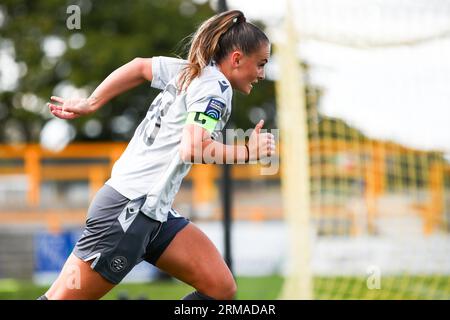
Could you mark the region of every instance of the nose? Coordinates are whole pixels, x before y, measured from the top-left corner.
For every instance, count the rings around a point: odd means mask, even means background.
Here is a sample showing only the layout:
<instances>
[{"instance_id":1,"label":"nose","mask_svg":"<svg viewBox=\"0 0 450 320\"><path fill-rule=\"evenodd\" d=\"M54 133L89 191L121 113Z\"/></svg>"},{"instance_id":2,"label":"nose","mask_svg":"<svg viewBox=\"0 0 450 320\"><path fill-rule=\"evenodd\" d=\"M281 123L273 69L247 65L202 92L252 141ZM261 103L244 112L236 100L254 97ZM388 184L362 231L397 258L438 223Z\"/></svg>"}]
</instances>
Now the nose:
<instances>
[{"instance_id":1,"label":"nose","mask_svg":"<svg viewBox=\"0 0 450 320\"><path fill-rule=\"evenodd\" d=\"M258 80L264 80L265 78L265 71L263 68L262 70L258 75Z\"/></svg>"}]
</instances>

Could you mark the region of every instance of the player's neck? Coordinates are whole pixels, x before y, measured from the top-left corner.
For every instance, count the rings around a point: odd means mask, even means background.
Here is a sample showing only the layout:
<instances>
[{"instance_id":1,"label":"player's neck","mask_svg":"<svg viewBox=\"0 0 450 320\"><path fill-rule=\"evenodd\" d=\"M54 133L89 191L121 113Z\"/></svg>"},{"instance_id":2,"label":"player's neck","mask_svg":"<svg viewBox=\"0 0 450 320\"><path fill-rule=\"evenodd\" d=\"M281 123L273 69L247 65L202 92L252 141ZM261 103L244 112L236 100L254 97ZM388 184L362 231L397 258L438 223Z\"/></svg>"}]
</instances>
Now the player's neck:
<instances>
[{"instance_id":1,"label":"player's neck","mask_svg":"<svg viewBox=\"0 0 450 320\"><path fill-rule=\"evenodd\" d=\"M231 77L232 69L225 63L218 64L216 63L215 65L218 69L227 79L231 84L230 78L231 80Z\"/></svg>"}]
</instances>

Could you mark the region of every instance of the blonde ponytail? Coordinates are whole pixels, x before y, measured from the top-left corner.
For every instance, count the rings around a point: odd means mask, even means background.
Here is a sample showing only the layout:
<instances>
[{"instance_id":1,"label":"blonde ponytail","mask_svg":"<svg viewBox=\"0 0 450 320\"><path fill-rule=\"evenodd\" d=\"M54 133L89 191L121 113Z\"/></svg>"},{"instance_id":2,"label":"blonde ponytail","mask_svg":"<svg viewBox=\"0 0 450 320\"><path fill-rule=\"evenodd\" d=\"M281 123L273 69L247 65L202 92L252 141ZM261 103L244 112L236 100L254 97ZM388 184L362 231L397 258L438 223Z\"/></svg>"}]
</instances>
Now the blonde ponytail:
<instances>
[{"instance_id":1,"label":"blonde ponytail","mask_svg":"<svg viewBox=\"0 0 450 320\"><path fill-rule=\"evenodd\" d=\"M232 10L213 16L201 25L193 36L188 55L188 64L183 70L180 76L178 86L180 91L185 90L196 77L200 76L202 70L214 59L218 64L222 58L229 52L237 48L242 50L247 54L249 44L245 42L254 40L250 45L252 51L263 41L269 41L262 31L252 24L247 22L243 13L238 10Z\"/></svg>"}]
</instances>

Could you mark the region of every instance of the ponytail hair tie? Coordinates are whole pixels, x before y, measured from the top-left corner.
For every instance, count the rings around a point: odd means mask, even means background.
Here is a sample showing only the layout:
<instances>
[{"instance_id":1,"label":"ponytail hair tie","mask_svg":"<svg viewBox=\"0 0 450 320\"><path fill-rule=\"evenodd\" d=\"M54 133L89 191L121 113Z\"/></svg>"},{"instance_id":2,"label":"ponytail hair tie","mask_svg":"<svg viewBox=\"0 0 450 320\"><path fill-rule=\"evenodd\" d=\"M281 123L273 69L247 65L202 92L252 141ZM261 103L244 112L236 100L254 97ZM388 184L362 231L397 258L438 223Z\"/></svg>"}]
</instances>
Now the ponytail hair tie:
<instances>
[{"instance_id":1,"label":"ponytail hair tie","mask_svg":"<svg viewBox=\"0 0 450 320\"><path fill-rule=\"evenodd\" d=\"M244 15L242 14L239 15L239 16L233 19L233 23L236 24L238 24L246 22L246 19Z\"/></svg>"}]
</instances>

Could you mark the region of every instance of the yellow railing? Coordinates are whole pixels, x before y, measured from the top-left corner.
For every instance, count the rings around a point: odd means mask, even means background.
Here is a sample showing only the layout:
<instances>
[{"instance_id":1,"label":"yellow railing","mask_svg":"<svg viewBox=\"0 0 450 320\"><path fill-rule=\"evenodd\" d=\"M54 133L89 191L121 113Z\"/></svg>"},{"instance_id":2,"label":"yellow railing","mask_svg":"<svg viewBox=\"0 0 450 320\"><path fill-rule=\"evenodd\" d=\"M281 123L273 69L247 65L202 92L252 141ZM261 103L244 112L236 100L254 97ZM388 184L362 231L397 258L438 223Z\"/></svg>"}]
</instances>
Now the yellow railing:
<instances>
[{"instance_id":1,"label":"yellow railing","mask_svg":"<svg viewBox=\"0 0 450 320\"><path fill-rule=\"evenodd\" d=\"M30 207L37 207L40 203L40 197L41 183L48 180L61 180L65 181L76 180L89 180L90 194L93 194L107 180L112 165L118 158L123 151L126 145L118 143L77 143L68 146L60 152L53 152L43 149L37 144L4 145L0 146L0 159L18 160L23 161L23 166L3 166L1 174L25 174L28 182L27 203ZM65 160L63 159L106 160L100 164L78 164L72 165L44 164L46 160Z\"/></svg>"},{"instance_id":2,"label":"yellow railing","mask_svg":"<svg viewBox=\"0 0 450 320\"><path fill-rule=\"evenodd\" d=\"M28 182L27 203L29 207L38 207L40 203L41 183L50 180L63 181L88 180L91 197L100 188L109 177L113 164L120 156L126 147L126 143L75 143L69 145L60 152L53 152L43 149L38 144L0 145L0 160L20 160L24 165L3 165L0 169L0 174L22 174L26 175ZM214 194L214 180L220 177L220 168L215 165L202 165L201 171L195 164L186 178L192 180L194 201L210 201ZM253 165L247 166L237 165L232 167L232 178L236 180L245 179L259 180L264 179L279 179L279 174L261 177L259 165ZM48 160L88 160L92 163L62 164L44 163ZM100 164L91 162L101 160Z\"/></svg>"},{"instance_id":3,"label":"yellow railing","mask_svg":"<svg viewBox=\"0 0 450 320\"><path fill-rule=\"evenodd\" d=\"M83 180L88 181L91 197L109 178L112 166L125 149L127 143L106 142L104 143L72 143L60 152L53 152L43 149L37 144L0 145L0 160L4 161L0 168L0 175L20 174L25 176L28 182L27 195L27 207L36 209L40 207L41 184L46 181L68 181ZM318 155L323 158L345 153L357 156L364 154L364 159L348 170L339 170L333 163L310 163L311 179L358 179L364 183L360 196L365 205L368 232L373 232L375 222L379 215L379 200L382 195L387 193L387 157L416 154L425 154L425 152L406 148L395 144L376 141L370 141L360 144L338 139L322 139L318 141L310 141L309 147L311 156ZM426 187L428 196L415 204L413 209L422 216L424 234L431 234L437 226L442 225L445 208L445 177L450 174L450 166L443 162L431 161L420 168L426 175ZM221 176L220 165L194 165L186 179L192 182L192 201L195 205L214 202L217 198L216 182ZM356 214L343 205L322 202L320 199L312 203L312 215L319 218L338 217L349 220L352 224L351 233L356 234L362 232L354 222ZM261 175L261 167L257 165L234 165L232 169L232 179L237 180L280 180L280 169L275 175ZM256 205L246 208L248 217L259 220L266 218L282 218L281 203L271 208ZM220 208L213 208L213 216L220 218ZM15 215L9 216L5 212L1 220L10 221ZM54 214L48 214L50 221ZM334 185L338 190L340 185Z\"/></svg>"}]
</instances>

